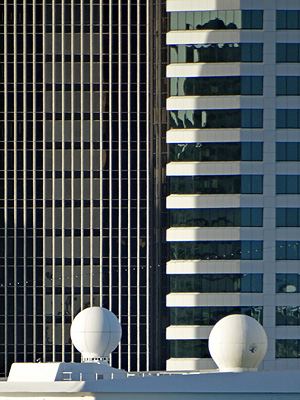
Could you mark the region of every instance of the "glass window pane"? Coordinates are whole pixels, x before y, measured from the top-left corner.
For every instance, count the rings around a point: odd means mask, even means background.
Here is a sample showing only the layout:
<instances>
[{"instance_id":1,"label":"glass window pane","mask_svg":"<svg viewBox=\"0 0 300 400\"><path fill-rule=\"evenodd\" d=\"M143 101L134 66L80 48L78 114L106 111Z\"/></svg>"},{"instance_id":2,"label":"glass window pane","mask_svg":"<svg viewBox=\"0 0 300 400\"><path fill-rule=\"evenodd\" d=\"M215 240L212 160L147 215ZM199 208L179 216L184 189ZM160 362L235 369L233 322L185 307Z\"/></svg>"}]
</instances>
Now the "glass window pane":
<instances>
[{"instance_id":1,"label":"glass window pane","mask_svg":"<svg viewBox=\"0 0 300 400\"><path fill-rule=\"evenodd\" d=\"M276 13L276 28L279 29L286 29L286 15L287 11L280 10L279 12L279 9Z\"/></svg>"},{"instance_id":2,"label":"glass window pane","mask_svg":"<svg viewBox=\"0 0 300 400\"><path fill-rule=\"evenodd\" d=\"M249 61L256 62L261 62L263 59L263 45L261 44L252 44L251 47L251 60Z\"/></svg>"},{"instance_id":3,"label":"glass window pane","mask_svg":"<svg viewBox=\"0 0 300 400\"><path fill-rule=\"evenodd\" d=\"M292 110L288 109L287 112L287 128L297 128L298 126L298 110Z\"/></svg>"},{"instance_id":4,"label":"glass window pane","mask_svg":"<svg viewBox=\"0 0 300 400\"><path fill-rule=\"evenodd\" d=\"M280 63L282 62L286 62L287 58L286 51L287 53L287 45L284 43L277 43L276 46L276 62Z\"/></svg>"},{"instance_id":5,"label":"glass window pane","mask_svg":"<svg viewBox=\"0 0 300 400\"><path fill-rule=\"evenodd\" d=\"M262 29L263 27L263 11L259 10L252 10L251 13L252 13L251 24L251 29Z\"/></svg>"},{"instance_id":6,"label":"glass window pane","mask_svg":"<svg viewBox=\"0 0 300 400\"><path fill-rule=\"evenodd\" d=\"M245 29L250 29L251 27L251 11L247 10L243 10L242 13L242 28Z\"/></svg>"},{"instance_id":7,"label":"glass window pane","mask_svg":"<svg viewBox=\"0 0 300 400\"><path fill-rule=\"evenodd\" d=\"M286 114L286 110L282 109L278 109L277 111L276 109L276 128L285 128L287 127Z\"/></svg>"},{"instance_id":8,"label":"glass window pane","mask_svg":"<svg viewBox=\"0 0 300 400\"><path fill-rule=\"evenodd\" d=\"M286 208L277 208L276 211L276 226L278 227L282 227L286 226L287 221L286 220Z\"/></svg>"},{"instance_id":9,"label":"glass window pane","mask_svg":"<svg viewBox=\"0 0 300 400\"><path fill-rule=\"evenodd\" d=\"M298 47L299 47L297 43L289 43L286 48L287 50L287 62L298 62Z\"/></svg>"},{"instance_id":10,"label":"glass window pane","mask_svg":"<svg viewBox=\"0 0 300 400\"><path fill-rule=\"evenodd\" d=\"M290 175L286 176L286 183L287 193L290 194L297 194L298 192L298 175Z\"/></svg>"},{"instance_id":11,"label":"glass window pane","mask_svg":"<svg viewBox=\"0 0 300 400\"><path fill-rule=\"evenodd\" d=\"M276 143L276 161L285 161L287 160L286 143Z\"/></svg>"},{"instance_id":12,"label":"glass window pane","mask_svg":"<svg viewBox=\"0 0 300 400\"><path fill-rule=\"evenodd\" d=\"M293 10L289 10L285 12L287 13L286 17L287 25L287 29L298 29L298 12Z\"/></svg>"},{"instance_id":13,"label":"glass window pane","mask_svg":"<svg viewBox=\"0 0 300 400\"><path fill-rule=\"evenodd\" d=\"M287 94L290 95L298 95L298 77L293 77L291 76L286 78L287 88Z\"/></svg>"},{"instance_id":14,"label":"glass window pane","mask_svg":"<svg viewBox=\"0 0 300 400\"><path fill-rule=\"evenodd\" d=\"M276 95L286 95L287 93L286 85L287 77L279 76L277 77L276 78Z\"/></svg>"},{"instance_id":15,"label":"glass window pane","mask_svg":"<svg viewBox=\"0 0 300 400\"><path fill-rule=\"evenodd\" d=\"M297 143L286 143L286 147L287 161L297 161L298 159L298 147Z\"/></svg>"}]
</instances>

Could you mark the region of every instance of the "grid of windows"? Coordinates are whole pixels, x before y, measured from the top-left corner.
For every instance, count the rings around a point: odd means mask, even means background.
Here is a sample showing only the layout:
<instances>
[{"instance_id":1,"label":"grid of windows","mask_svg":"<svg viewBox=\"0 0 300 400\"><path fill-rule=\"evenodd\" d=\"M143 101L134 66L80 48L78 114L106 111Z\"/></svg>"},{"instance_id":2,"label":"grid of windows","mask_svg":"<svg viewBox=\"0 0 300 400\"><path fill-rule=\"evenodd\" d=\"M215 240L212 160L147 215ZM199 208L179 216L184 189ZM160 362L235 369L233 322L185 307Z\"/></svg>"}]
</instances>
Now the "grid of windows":
<instances>
[{"instance_id":1,"label":"grid of windows","mask_svg":"<svg viewBox=\"0 0 300 400\"><path fill-rule=\"evenodd\" d=\"M131 3L114 0L103 0L100 5L93 2L54 0L50 2L34 1L6 1L0 8L0 90L2 94L0 100L0 203L1 215L0 244L1 282L7 282L7 287L0 287L0 376L7 375L11 363L18 361L80 361L80 355L70 343L69 331L71 321L80 310L91 305L109 308L119 317L123 331L122 344L112 356L113 365L130 370L149 369L149 171L150 129L148 60L150 56L150 13L148 0L141 0Z\"/></svg>"},{"instance_id":2,"label":"grid of windows","mask_svg":"<svg viewBox=\"0 0 300 400\"><path fill-rule=\"evenodd\" d=\"M279 63L299 63L300 61L300 44L296 43L277 43L276 46L276 62Z\"/></svg>"},{"instance_id":3,"label":"grid of windows","mask_svg":"<svg viewBox=\"0 0 300 400\"><path fill-rule=\"evenodd\" d=\"M263 259L263 241L196 241L194 242L170 242L170 255L171 259L176 260L228 260L232 259L241 260L259 260Z\"/></svg>"},{"instance_id":4,"label":"grid of windows","mask_svg":"<svg viewBox=\"0 0 300 400\"><path fill-rule=\"evenodd\" d=\"M176 293L185 292L217 293L261 293L263 290L263 274L192 274L190 275L170 275L170 292Z\"/></svg>"},{"instance_id":5,"label":"grid of windows","mask_svg":"<svg viewBox=\"0 0 300 400\"><path fill-rule=\"evenodd\" d=\"M263 29L263 10L227 10L225 11L206 11L184 12L170 12L170 30L191 30L200 29L215 30L222 29L220 30L229 29Z\"/></svg>"},{"instance_id":6,"label":"grid of windows","mask_svg":"<svg viewBox=\"0 0 300 400\"><path fill-rule=\"evenodd\" d=\"M172 129L193 128L203 129L240 128L258 129L263 127L263 109L234 109L230 110L186 110L170 111L170 125Z\"/></svg>"},{"instance_id":7,"label":"grid of windows","mask_svg":"<svg viewBox=\"0 0 300 400\"><path fill-rule=\"evenodd\" d=\"M245 227L261 227L263 224L263 208L219 208L217 209L212 208L208 209L170 209L170 227L238 227L240 226Z\"/></svg>"},{"instance_id":8,"label":"grid of windows","mask_svg":"<svg viewBox=\"0 0 300 400\"><path fill-rule=\"evenodd\" d=\"M207 96L212 95L214 96L219 95L263 95L263 77L259 76L244 76L242 77L236 76L230 77L219 77L175 78L171 78L170 81L171 88L170 89L172 96L195 95Z\"/></svg>"},{"instance_id":9,"label":"grid of windows","mask_svg":"<svg viewBox=\"0 0 300 400\"><path fill-rule=\"evenodd\" d=\"M300 94L300 78L296 76L277 76L276 79L276 95L281 96L299 96Z\"/></svg>"},{"instance_id":10,"label":"grid of windows","mask_svg":"<svg viewBox=\"0 0 300 400\"><path fill-rule=\"evenodd\" d=\"M239 314L248 315L254 318L262 325L263 319L263 306L235 307L219 307L211 306L209 307L174 307L170 308L170 325L212 325L216 324L219 320L228 315L235 314Z\"/></svg>"},{"instance_id":11,"label":"grid of windows","mask_svg":"<svg viewBox=\"0 0 300 400\"><path fill-rule=\"evenodd\" d=\"M299 260L300 258L300 242L296 241L276 241L276 260Z\"/></svg>"},{"instance_id":12,"label":"grid of windows","mask_svg":"<svg viewBox=\"0 0 300 400\"><path fill-rule=\"evenodd\" d=\"M208 339L194 339L190 340L170 340L170 357L179 358L210 358L210 355L208 347Z\"/></svg>"},{"instance_id":13,"label":"grid of windows","mask_svg":"<svg viewBox=\"0 0 300 400\"><path fill-rule=\"evenodd\" d=\"M300 291L300 274L294 274L288 273L290 274L282 273L278 273L280 274L276 274L276 293L299 293Z\"/></svg>"},{"instance_id":14,"label":"grid of windows","mask_svg":"<svg viewBox=\"0 0 300 400\"><path fill-rule=\"evenodd\" d=\"M298 109L277 109L276 112L276 128L278 129L282 129L286 128L295 129L300 127L300 113Z\"/></svg>"},{"instance_id":15,"label":"grid of windows","mask_svg":"<svg viewBox=\"0 0 300 400\"><path fill-rule=\"evenodd\" d=\"M300 29L300 11L298 10L277 10L276 13L276 29L279 30L296 30Z\"/></svg>"},{"instance_id":16,"label":"grid of windows","mask_svg":"<svg viewBox=\"0 0 300 400\"><path fill-rule=\"evenodd\" d=\"M263 175L222 175L220 176L173 176L169 177L170 187L170 194L263 194Z\"/></svg>"},{"instance_id":17,"label":"grid of windows","mask_svg":"<svg viewBox=\"0 0 300 400\"><path fill-rule=\"evenodd\" d=\"M209 63L232 62L263 62L263 44L259 43L231 43L219 44L214 44L182 45L174 45L170 46L170 63L185 63L204 62Z\"/></svg>"},{"instance_id":18,"label":"grid of windows","mask_svg":"<svg viewBox=\"0 0 300 400\"><path fill-rule=\"evenodd\" d=\"M228 142L224 143L201 143L172 144L169 145L170 153L170 160L173 161L215 161L263 161L263 142L236 142L232 143Z\"/></svg>"},{"instance_id":19,"label":"grid of windows","mask_svg":"<svg viewBox=\"0 0 300 400\"><path fill-rule=\"evenodd\" d=\"M276 161L300 161L300 143L298 142L280 142L276 143Z\"/></svg>"},{"instance_id":20,"label":"grid of windows","mask_svg":"<svg viewBox=\"0 0 300 400\"><path fill-rule=\"evenodd\" d=\"M300 227L300 209L298 208L277 208L276 211L276 226L279 227Z\"/></svg>"},{"instance_id":21,"label":"grid of windows","mask_svg":"<svg viewBox=\"0 0 300 400\"><path fill-rule=\"evenodd\" d=\"M276 194L300 194L300 176L298 175L277 175L276 178Z\"/></svg>"}]
</instances>

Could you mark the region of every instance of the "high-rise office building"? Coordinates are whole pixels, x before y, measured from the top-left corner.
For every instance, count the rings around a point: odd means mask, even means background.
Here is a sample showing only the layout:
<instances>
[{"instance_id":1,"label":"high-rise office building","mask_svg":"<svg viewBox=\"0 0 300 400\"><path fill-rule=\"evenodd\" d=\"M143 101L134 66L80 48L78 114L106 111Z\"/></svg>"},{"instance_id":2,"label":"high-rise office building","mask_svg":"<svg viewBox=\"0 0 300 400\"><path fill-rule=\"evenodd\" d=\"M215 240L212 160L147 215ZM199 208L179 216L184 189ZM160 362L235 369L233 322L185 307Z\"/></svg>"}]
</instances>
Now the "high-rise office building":
<instances>
[{"instance_id":1,"label":"high-rise office building","mask_svg":"<svg viewBox=\"0 0 300 400\"><path fill-rule=\"evenodd\" d=\"M252 316L264 325L269 340L268 351L264 363L265 368L288 369L299 368L300 330L300 270L299 266L300 252L300 118L299 105L300 85L300 9L298 1L191 0L187 1L167 0L170 27L167 37L171 59L166 72L170 82L170 96L167 101L170 118L170 128L167 133L171 159L166 169L170 188L167 202L170 218L167 240L170 244L170 260L167 265L167 272L170 277L170 294L166 297L171 319L166 335L170 343L170 357L167 363L168 369L198 369L213 366L207 347L207 339L213 324L226 314L244 313Z\"/></svg>"},{"instance_id":2,"label":"high-rise office building","mask_svg":"<svg viewBox=\"0 0 300 400\"><path fill-rule=\"evenodd\" d=\"M6 375L13 361L65 361L78 360L79 354L72 348L69 331L71 321L80 310L92 305L107 307L118 316L123 329L122 344L113 355L112 364L130 370L145 370L156 367L162 355L162 344L154 345L160 336L156 327L162 323L156 314L150 330L150 299L158 314L162 310L154 296L161 291L151 293L151 273L159 283L161 246L151 239L150 227L156 215L150 213L153 194L161 189L152 186L153 171L160 175L159 144L152 144L151 123L152 118L151 15L160 8L148 0L5 0L0 7L0 146L0 210L1 214L0 245L0 374ZM156 249L155 262L150 266L152 246ZM162 202L158 197L154 209L160 210ZM156 238L162 233L158 230L153 234ZM155 121L161 121L158 111Z\"/></svg>"}]
</instances>

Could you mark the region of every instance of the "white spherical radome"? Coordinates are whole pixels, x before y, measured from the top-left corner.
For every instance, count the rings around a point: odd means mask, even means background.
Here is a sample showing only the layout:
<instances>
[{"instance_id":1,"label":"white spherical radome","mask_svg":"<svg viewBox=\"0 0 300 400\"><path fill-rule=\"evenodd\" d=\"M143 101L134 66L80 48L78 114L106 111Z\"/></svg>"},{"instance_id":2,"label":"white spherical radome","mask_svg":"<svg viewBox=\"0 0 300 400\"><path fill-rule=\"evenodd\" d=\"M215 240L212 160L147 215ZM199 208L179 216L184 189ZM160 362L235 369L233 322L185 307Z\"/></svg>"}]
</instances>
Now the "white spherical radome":
<instances>
[{"instance_id":1,"label":"white spherical radome","mask_svg":"<svg viewBox=\"0 0 300 400\"><path fill-rule=\"evenodd\" d=\"M209 337L209 349L211 356L221 371L255 371L265 356L267 349L267 337L263 327L253 318L245 315L229 315L220 320L213 328Z\"/></svg>"},{"instance_id":2,"label":"white spherical radome","mask_svg":"<svg viewBox=\"0 0 300 400\"><path fill-rule=\"evenodd\" d=\"M71 337L73 344L78 351L82 353L83 359L89 359L106 358L116 348L120 341L121 337L121 326L116 316L110 311L101 307L91 307L85 309L78 314L73 321L71 328Z\"/></svg>"}]
</instances>

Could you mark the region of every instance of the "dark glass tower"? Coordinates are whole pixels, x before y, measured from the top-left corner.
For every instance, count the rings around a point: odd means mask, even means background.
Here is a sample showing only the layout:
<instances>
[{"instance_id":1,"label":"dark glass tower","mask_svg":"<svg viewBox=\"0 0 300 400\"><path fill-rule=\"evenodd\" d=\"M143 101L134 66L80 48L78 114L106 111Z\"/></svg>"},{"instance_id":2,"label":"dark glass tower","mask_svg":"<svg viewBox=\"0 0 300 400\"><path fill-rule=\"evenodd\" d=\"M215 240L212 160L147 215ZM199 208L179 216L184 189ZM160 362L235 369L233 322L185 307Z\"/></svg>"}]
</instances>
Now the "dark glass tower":
<instances>
[{"instance_id":1,"label":"dark glass tower","mask_svg":"<svg viewBox=\"0 0 300 400\"><path fill-rule=\"evenodd\" d=\"M151 51L150 30L150 0L4 0L4 5L0 6L0 81L1 88L0 141L0 210L1 214L0 245L0 348L1 376L7 375L11 362L34 361L77 361L79 356L71 345L69 331L71 321L81 309L91 306L103 306L113 311L119 318L123 331L122 343L113 355L112 364L130 370L145 370L158 367L155 354L157 337L150 338L150 318L151 302L155 303L155 290L150 297L151 280L160 265L161 249L151 268L150 224L156 217L150 213L152 194L159 189L152 190L152 145L150 101L151 83L150 76ZM156 314L156 324L161 327L161 318ZM156 148L156 161L161 157Z\"/></svg>"}]
</instances>

